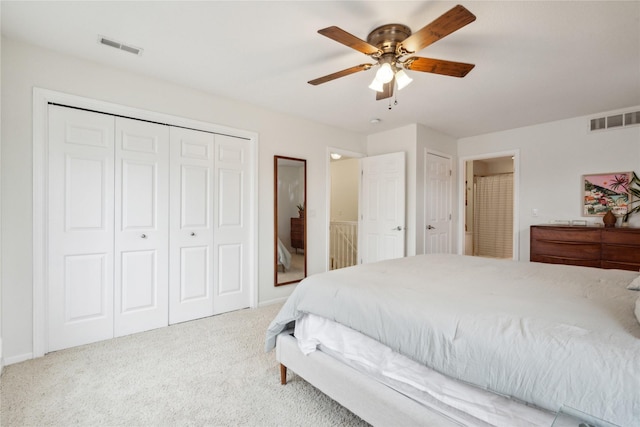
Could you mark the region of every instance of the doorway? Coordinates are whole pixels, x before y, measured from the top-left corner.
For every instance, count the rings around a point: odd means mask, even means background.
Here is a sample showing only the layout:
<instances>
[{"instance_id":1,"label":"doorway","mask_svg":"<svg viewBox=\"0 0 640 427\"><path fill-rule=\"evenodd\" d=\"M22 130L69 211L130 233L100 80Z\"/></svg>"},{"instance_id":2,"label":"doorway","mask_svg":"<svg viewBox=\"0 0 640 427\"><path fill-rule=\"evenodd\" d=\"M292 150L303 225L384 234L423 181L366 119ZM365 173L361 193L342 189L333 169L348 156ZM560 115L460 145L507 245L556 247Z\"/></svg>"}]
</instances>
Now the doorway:
<instances>
[{"instance_id":1,"label":"doorway","mask_svg":"<svg viewBox=\"0 0 640 427\"><path fill-rule=\"evenodd\" d=\"M517 197L518 182L517 153L498 153L486 156L461 159L461 203L462 207L460 211L461 219L460 241L459 252L466 255L496 258L518 258Z\"/></svg>"},{"instance_id":2,"label":"doorway","mask_svg":"<svg viewBox=\"0 0 640 427\"><path fill-rule=\"evenodd\" d=\"M332 149L328 155L329 169L329 197L328 208L329 212L328 245L328 269L332 270L352 266L358 264L358 224L359 202L360 170L360 155Z\"/></svg>"}]
</instances>

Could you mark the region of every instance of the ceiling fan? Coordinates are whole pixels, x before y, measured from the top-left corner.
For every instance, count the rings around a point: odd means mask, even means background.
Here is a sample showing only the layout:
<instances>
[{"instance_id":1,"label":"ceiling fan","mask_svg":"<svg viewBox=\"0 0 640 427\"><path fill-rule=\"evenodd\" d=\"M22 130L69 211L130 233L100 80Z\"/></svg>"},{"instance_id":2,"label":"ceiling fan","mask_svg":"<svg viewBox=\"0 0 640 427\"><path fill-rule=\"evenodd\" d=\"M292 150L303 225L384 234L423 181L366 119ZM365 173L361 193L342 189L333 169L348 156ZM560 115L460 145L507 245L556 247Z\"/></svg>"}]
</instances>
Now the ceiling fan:
<instances>
[{"instance_id":1,"label":"ceiling fan","mask_svg":"<svg viewBox=\"0 0 640 427\"><path fill-rule=\"evenodd\" d=\"M426 72L462 78L474 68L474 64L457 62L413 56L405 57L418 51L474 21L476 17L463 6L458 5L412 35L411 28L401 24L387 24L374 29L368 36L366 42L336 26L320 29L318 33L365 54L377 62L373 64L368 63L355 66L309 81L313 85L319 85L357 72L369 70L374 66L380 66L375 78L369 87L377 92L376 100L391 98L396 82L400 90L413 80L403 71L408 70Z\"/></svg>"}]
</instances>

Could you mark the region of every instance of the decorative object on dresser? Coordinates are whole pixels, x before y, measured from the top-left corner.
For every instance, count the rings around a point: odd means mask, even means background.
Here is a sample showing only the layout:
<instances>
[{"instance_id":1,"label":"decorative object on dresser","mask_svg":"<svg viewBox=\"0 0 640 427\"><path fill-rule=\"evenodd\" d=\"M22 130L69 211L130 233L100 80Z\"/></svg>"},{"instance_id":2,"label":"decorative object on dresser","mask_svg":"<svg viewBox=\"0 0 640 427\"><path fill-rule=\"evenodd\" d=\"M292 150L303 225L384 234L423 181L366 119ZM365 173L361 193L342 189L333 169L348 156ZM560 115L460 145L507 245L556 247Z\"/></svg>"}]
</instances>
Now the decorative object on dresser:
<instances>
[{"instance_id":1,"label":"decorative object on dresser","mask_svg":"<svg viewBox=\"0 0 640 427\"><path fill-rule=\"evenodd\" d=\"M603 217L603 222L605 227L607 228L611 228L615 227L615 226L617 219L615 215L613 214L612 210L608 210L604 216Z\"/></svg>"},{"instance_id":2,"label":"decorative object on dresser","mask_svg":"<svg viewBox=\"0 0 640 427\"><path fill-rule=\"evenodd\" d=\"M640 228L613 228L581 227L546 225L532 225L531 229L530 250L530 261L557 264L565 264L610 269L619 269L635 271L640 270Z\"/></svg>"}]
</instances>

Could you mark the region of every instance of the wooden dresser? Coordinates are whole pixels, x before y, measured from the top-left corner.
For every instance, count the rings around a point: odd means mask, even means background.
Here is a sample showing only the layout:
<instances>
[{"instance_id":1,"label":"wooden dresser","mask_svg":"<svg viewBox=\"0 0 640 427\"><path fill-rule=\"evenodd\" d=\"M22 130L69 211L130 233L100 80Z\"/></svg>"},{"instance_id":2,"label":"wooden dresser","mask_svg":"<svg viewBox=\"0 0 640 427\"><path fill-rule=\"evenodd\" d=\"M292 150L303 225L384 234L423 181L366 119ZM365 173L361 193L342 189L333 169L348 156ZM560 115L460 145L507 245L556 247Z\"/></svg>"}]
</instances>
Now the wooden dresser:
<instances>
[{"instance_id":1,"label":"wooden dresser","mask_svg":"<svg viewBox=\"0 0 640 427\"><path fill-rule=\"evenodd\" d=\"M575 265L613 269L611 268L636 271L640 271L640 228L607 228L576 226L535 225L531 227L530 252L530 261L547 263Z\"/></svg>"},{"instance_id":2,"label":"wooden dresser","mask_svg":"<svg viewBox=\"0 0 640 427\"><path fill-rule=\"evenodd\" d=\"M290 236L291 242L291 246L296 249L304 249L304 236L305 218L291 218L290 226L291 228Z\"/></svg>"}]
</instances>

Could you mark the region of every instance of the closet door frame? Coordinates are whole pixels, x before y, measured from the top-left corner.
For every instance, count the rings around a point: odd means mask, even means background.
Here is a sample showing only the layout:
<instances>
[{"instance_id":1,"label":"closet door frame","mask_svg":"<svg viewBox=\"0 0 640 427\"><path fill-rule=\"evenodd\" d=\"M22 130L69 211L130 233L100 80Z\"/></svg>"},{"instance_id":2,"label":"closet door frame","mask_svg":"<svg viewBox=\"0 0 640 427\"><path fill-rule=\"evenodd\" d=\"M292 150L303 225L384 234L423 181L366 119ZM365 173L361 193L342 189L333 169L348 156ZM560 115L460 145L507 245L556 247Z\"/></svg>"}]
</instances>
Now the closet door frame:
<instances>
[{"instance_id":1,"label":"closet door frame","mask_svg":"<svg viewBox=\"0 0 640 427\"><path fill-rule=\"evenodd\" d=\"M258 168L257 158L259 142L258 134L253 132L126 106L92 99L41 88L34 87L33 92L33 255L32 263L33 283L33 349L32 358L44 356L48 352L47 331L48 270L47 261L48 236L47 197L48 192L47 177L47 167L49 159L48 146L48 104L57 104L109 114L127 117L170 125L242 138L250 141L251 185L250 227L251 243L250 258L246 263L250 280L250 307L255 308L258 304L258 273L257 269L258 251L257 208L258 204Z\"/></svg>"}]
</instances>

